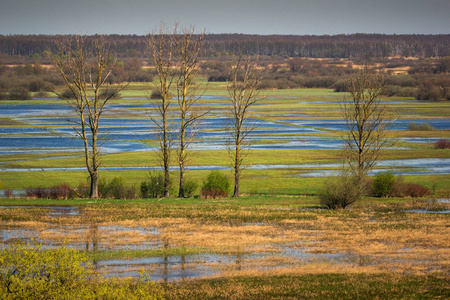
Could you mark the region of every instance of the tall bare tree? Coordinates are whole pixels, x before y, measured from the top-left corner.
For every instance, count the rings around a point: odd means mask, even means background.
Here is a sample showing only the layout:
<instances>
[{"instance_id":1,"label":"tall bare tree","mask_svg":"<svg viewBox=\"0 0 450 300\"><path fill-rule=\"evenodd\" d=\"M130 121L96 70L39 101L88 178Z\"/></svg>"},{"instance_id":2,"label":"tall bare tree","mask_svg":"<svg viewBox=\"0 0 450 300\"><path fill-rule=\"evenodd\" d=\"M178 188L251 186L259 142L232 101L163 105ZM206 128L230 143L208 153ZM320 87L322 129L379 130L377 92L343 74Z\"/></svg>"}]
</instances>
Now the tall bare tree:
<instances>
[{"instance_id":1,"label":"tall bare tree","mask_svg":"<svg viewBox=\"0 0 450 300\"><path fill-rule=\"evenodd\" d=\"M256 63L251 61L250 56L245 57L241 54L233 60L233 65L230 73L228 77L227 86L229 96L228 98L231 104L231 122L230 126L231 144L229 151L230 156L233 167L234 179L234 188L233 197L240 197L240 177L242 170L242 166L245 156L243 152L243 145L244 141L253 130L253 125L247 123L251 107L256 103L264 98L260 94L259 87L263 78L264 74L258 67Z\"/></svg>"},{"instance_id":2,"label":"tall bare tree","mask_svg":"<svg viewBox=\"0 0 450 300\"><path fill-rule=\"evenodd\" d=\"M85 36L74 36L62 41L58 41L58 53L52 53L50 56L55 67L59 72L66 86L74 97L67 97L60 95L71 106L78 116L78 120L73 127L76 132L84 143L85 164L90 176L91 185L90 198L98 198L98 183L100 162L99 155L99 122L108 101L119 93L126 85L117 85L112 88L108 83L108 79L116 65L115 57L108 51L108 47L102 37L94 40L88 45Z\"/></svg>"},{"instance_id":3,"label":"tall bare tree","mask_svg":"<svg viewBox=\"0 0 450 300\"><path fill-rule=\"evenodd\" d=\"M350 103L343 103L341 106L342 115L346 123L348 134L344 139L346 145L345 154L345 158L350 168L352 174L356 176L358 183L363 179L378 160L381 150L388 142L387 132L386 129L395 120L381 101L381 97L386 88L386 79L384 75L378 73L366 66L362 69L357 71L354 75L350 76L347 82L348 89L350 96Z\"/></svg>"},{"instance_id":4,"label":"tall bare tree","mask_svg":"<svg viewBox=\"0 0 450 300\"><path fill-rule=\"evenodd\" d=\"M196 109L195 105L199 97L199 87L194 80L197 73L199 56L203 45L204 37L204 33L195 34L195 27L188 28L184 27L180 33L174 32L178 37L176 40L177 58L178 63L177 96L180 118L178 146L179 184L179 192L178 197L185 197L184 191L185 169L185 165L187 161L187 149L195 133L195 126L198 119L205 115L207 111Z\"/></svg>"},{"instance_id":5,"label":"tall bare tree","mask_svg":"<svg viewBox=\"0 0 450 300\"><path fill-rule=\"evenodd\" d=\"M161 157L164 171L164 197L169 197L170 179L170 174L169 172L172 138L170 134L169 106L171 101L170 89L176 78L176 73L174 56L178 53L176 49L178 34L174 34L178 32L177 24L172 29L168 28L162 23L155 33L150 34L146 37L149 55L155 66L157 77L155 85L158 95L154 102L158 114L161 120L153 119L154 122L158 128L160 135L159 143L160 145L159 153Z\"/></svg>"}]
</instances>

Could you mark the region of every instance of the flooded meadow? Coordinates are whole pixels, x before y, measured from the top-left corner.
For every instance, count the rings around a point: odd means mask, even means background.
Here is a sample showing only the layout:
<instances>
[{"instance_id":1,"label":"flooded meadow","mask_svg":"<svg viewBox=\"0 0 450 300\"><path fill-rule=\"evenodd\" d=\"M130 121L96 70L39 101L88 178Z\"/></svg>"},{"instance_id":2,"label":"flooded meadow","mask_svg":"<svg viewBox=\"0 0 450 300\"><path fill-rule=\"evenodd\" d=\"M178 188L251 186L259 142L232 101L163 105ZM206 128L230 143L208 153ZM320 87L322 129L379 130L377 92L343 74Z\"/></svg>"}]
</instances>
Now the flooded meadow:
<instances>
[{"instance_id":1,"label":"flooded meadow","mask_svg":"<svg viewBox=\"0 0 450 300\"><path fill-rule=\"evenodd\" d=\"M395 206L377 205L356 207L350 210L334 211L293 207L294 199L285 199L286 205L266 203L262 205L238 205L232 200L218 202L197 200L190 205L156 202L145 204L118 205L120 204L69 206L3 206L0 210L0 235L2 244L24 243L41 245L44 249L65 246L87 252L93 261L93 268L107 276L138 277L141 271L148 272L153 280L174 280L254 272L289 270L300 270L314 266L323 270L351 269L410 272L437 272L450 273L450 247L448 221L450 206L450 199L414 201Z\"/></svg>"},{"instance_id":2,"label":"flooded meadow","mask_svg":"<svg viewBox=\"0 0 450 300\"><path fill-rule=\"evenodd\" d=\"M334 211L319 209L317 197L310 193L286 192L293 185L317 185L322 178L334 175L340 166L337 153L344 148L345 123L340 117L340 95L328 94L319 96L269 97L254 108L247 124L253 129L246 146L257 157L245 166L243 185L244 194L256 189L256 196L242 199L209 200L194 198L180 202L173 199L149 199L144 202L94 202L71 205L61 202L38 206L29 205L23 200L5 205L0 201L0 243L7 247L16 243L39 245L46 249L64 246L87 252L94 268L106 276L137 277L143 271L148 272L153 280L173 281L241 274L323 272L366 272L435 273L450 275L449 203L447 185L441 182L439 198L398 200L356 205L350 209ZM56 99L42 99L34 103L0 104L0 178L5 189L15 197L20 197L27 186L48 186L50 181L85 178L84 165L79 163L83 146L73 130L75 120L71 108ZM449 138L450 122L447 103L434 105L409 99L383 101L400 113L390 130L392 142L387 148L390 152L379 161L370 175L390 169L395 175L414 176L446 176L450 174L450 157L448 152L434 150L431 145L442 138ZM154 106L144 98L128 97L109 104L100 122L101 148L105 161L101 168L102 174L123 174L126 179L139 184L149 172L161 169L155 159L148 163L158 146L158 136ZM218 169L228 173L230 169L226 154L229 137L228 103L224 97L204 95L197 105L210 111L198 125L189 149L196 152L200 162L193 160L185 169L200 182L206 171ZM408 132L408 124L413 123L431 125L435 130L428 132ZM270 187L260 187L271 182L282 195L271 193ZM176 118L171 120L173 137L178 122ZM32 182L20 183L21 178L33 178ZM7 196L1 190L0 197Z\"/></svg>"}]
</instances>

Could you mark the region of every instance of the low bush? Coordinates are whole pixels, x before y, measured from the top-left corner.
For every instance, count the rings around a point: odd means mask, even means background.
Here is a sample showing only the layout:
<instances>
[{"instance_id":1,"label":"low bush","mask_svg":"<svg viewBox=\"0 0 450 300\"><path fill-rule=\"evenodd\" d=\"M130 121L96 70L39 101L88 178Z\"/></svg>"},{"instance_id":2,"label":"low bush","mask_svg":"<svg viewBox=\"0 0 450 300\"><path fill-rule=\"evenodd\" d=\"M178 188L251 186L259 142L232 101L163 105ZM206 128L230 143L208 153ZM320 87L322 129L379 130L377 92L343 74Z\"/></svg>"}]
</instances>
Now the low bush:
<instances>
[{"instance_id":1,"label":"low bush","mask_svg":"<svg viewBox=\"0 0 450 300\"><path fill-rule=\"evenodd\" d=\"M102 198L125 199L135 199L139 197L139 192L136 187L137 186L131 185L133 186L126 186L125 181L122 177L114 177L111 181L107 181L103 179L100 179L98 185L99 193Z\"/></svg>"},{"instance_id":2,"label":"low bush","mask_svg":"<svg viewBox=\"0 0 450 300\"><path fill-rule=\"evenodd\" d=\"M152 91L150 97L151 99L155 99L156 100L161 99L161 97L162 95L160 90L159 89L155 89L153 90Z\"/></svg>"},{"instance_id":3,"label":"low bush","mask_svg":"<svg viewBox=\"0 0 450 300\"><path fill-rule=\"evenodd\" d=\"M75 196L76 192L66 183L62 183L62 184L51 186L53 187L47 188L39 188L41 187L33 188L29 188L25 190L26 197L28 198L51 199L67 199L72 198Z\"/></svg>"},{"instance_id":4,"label":"low bush","mask_svg":"<svg viewBox=\"0 0 450 300\"><path fill-rule=\"evenodd\" d=\"M31 100L32 98L31 94L29 93L27 89L23 88L16 88L8 93L8 99L11 100Z\"/></svg>"},{"instance_id":5,"label":"low bush","mask_svg":"<svg viewBox=\"0 0 450 300\"><path fill-rule=\"evenodd\" d=\"M120 93L115 90L111 90L105 89L101 91L99 95L102 99L119 99L121 97Z\"/></svg>"},{"instance_id":6,"label":"low bush","mask_svg":"<svg viewBox=\"0 0 450 300\"><path fill-rule=\"evenodd\" d=\"M387 197L391 191L395 181L395 177L393 173L389 171L385 171L387 172L380 172L375 176L373 181L372 184L372 193L374 196L381 197Z\"/></svg>"},{"instance_id":7,"label":"low bush","mask_svg":"<svg viewBox=\"0 0 450 300\"><path fill-rule=\"evenodd\" d=\"M7 198L12 198L13 196L13 192L10 190L4 190L4 197Z\"/></svg>"},{"instance_id":8,"label":"low bush","mask_svg":"<svg viewBox=\"0 0 450 300\"><path fill-rule=\"evenodd\" d=\"M434 128L431 124L427 123L420 123L412 122L408 124L408 130L415 131L433 131L434 129Z\"/></svg>"},{"instance_id":9,"label":"low bush","mask_svg":"<svg viewBox=\"0 0 450 300\"><path fill-rule=\"evenodd\" d=\"M438 149L450 149L450 140L442 139L440 140L438 140L434 145L435 148Z\"/></svg>"},{"instance_id":10,"label":"low bush","mask_svg":"<svg viewBox=\"0 0 450 300\"><path fill-rule=\"evenodd\" d=\"M155 172L150 172L147 176L148 180L141 182L140 189L142 199L143 198L159 198L164 196L164 175L163 173ZM174 192L172 181L170 179L169 184L169 190L170 194L173 194Z\"/></svg>"},{"instance_id":11,"label":"low bush","mask_svg":"<svg viewBox=\"0 0 450 300\"><path fill-rule=\"evenodd\" d=\"M185 197L193 197L197 190L199 186L199 185L196 181L190 180L186 180L184 183L184 191Z\"/></svg>"},{"instance_id":12,"label":"low bush","mask_svg":"<svg viewBox=\"0 0 450 300\"><path fill-rule=\"evenodd\" d=\"M203 184L201 191L201 197L203 198L210 199L223 198L228 196L230 187L230 182L226 176L217 170L212 170L209 174Z\"/></svg>"},{"instance_id":13,"label":"low bush","mask_svg":"<svg viewBox=\"0 0 450 300\"><path fill-rule=\"evenodd\" d=\"M320 200L321 205L323 205L330 209L344 208L360 199L365 193L365 185L360 184L356 178L343 172L339 176L328 179L325 183L324 188L320 191L318 195Z\"/></svg>"},{"instance_id":14,"label":"low bush","mask_svg":"<svg viewBox=\"0 0 450 300\"><path fill-rule=\"evenodd\" d=\"M75 99L76 97L76 95L70 90L65 90L60 94L57 96L61 99Z\"/></svg>"},{"instance_id":15,"label":"low bush","mask_svg":"<svg viewBox=\"0 0 450 300\"><path fill-rule=\"evenodd\" d=\"M119 177L115 177L110 181L109 186L109 195L115 199L125 199L126 197L126 189L125 181L123 178Z\"/></svg>"},{"instance_id":16,"label":"low bush","mask_svg":"<svg viewBox=\"0 0 450 300\"><path fill-rule=\"evenodd\" d=\"M389 194L390 197L410 197L414 198L427 196L427 195L431 194L431 191L427 188L419 184L411 183L405 183L400 180L396 180L398 181L395 181Z\"/></svg>"}]
</instances>

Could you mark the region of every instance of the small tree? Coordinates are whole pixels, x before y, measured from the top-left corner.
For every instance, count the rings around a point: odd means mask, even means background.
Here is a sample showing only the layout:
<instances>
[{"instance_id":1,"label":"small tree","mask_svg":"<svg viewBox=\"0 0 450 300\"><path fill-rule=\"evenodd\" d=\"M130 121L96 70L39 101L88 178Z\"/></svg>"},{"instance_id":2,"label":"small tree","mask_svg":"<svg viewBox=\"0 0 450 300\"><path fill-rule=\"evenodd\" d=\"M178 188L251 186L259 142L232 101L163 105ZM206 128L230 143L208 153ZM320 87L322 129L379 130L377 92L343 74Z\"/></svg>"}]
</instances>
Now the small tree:
<instances>
[{"instance_id":1,"label":"small tree","mask_svg":"<svg viewBox=\"0 0 450 300\"><path fill-rule=\"evenodd\" d=\"M198 67L198 60L203 43L204 38L204 34L195 35L195 28L183 28L181 33L177 40L177 58L179 66L179 75L177 79L177 100L179 108L180 120L178 146L179 182L179 192L178 197L182 198L185 197L185 165L187 161L187 149L196 131L196 124L199 118L203 117L207 111L200 111L195 109L195 105L198 99L198 85L194 82L194 78L197 73Z\"/></svg>"},{"instance_id":2,"label":"small tree","mask_svg":"<svg viewBox=\"0 0 450 300\"><path fill-rule=\"evenodd\" d=\"M357 72L347 80L348 91L350 95L350 104L345 103L341 105L341 109L342 115L347 125L348 135L343 137L346 147L344 154L345 160L350 168L351 174L357 178L358 182L362 183L363 179L375 164L379 157L381 151L388 141L386 128L395 120L390 115L385 106L381 103L380 98L386 87L386 80L384 76L376 73L367 66Z\"/></svg>"},{"instance_id":3,"label":"small tree","mask_svg":"<svg viewBox=\"0 0 450 300\"><path fill-rule=\"evenodd\" d=\"M162 23L156 33L149 34L146 38L149 56L155 66L157 79L155 85L155 89L152 94L157 95L153 100L157 112L161 120L153 120L157 127L160 134L159 145L160 143L159 152L162 162L164 174L164 197L169 197L170 174L169 173L171 148L172 140L170 136L169 106L170 104L170 88L176 79L175 68L175 63L173 58L176 54L176 50L177 26L175 25L173 29L169 29Z\"/></svg>"},{"instance_id":4,"label":"small tree","mask_svg":"<svg viewBox=\"0 0 450 300\"><path fill-rule=\"evenodd\" d=\"M58 52L50 54L53 64L63 79L66 86L70 91L67 95L55 93L72 107L78 117L73 128L84 143L85 164L90 176L91 182L90 198L98 198L98 174L100 165L99 140L99 122L108 101L120 91L124 89L126 85L117 85L112 88L108 83L108 79L112 73L116 66L116 62L115 57L111 55L103 38L93 40L91 44L87 45L85 36L74 36L62 41L58 41Z\"/></svg>"},{"instance_id":5,"label":"small tree","mask_svg":"<svg viewBox=\"0 0 450 300\"><path fill-rule=\"evenodd\" d=\"M250 109L254 104L263 99L258 89L260 85L264 75L259 69L255 63L251 61L250 57L244 58L242 54L233 62L233 66L228 78L227 85L231 107L230 117L231 121L229 132L231 136L231 139L229 152L233 168L234 178L234 188L233 197L239 197L240 193L240 177L242 170L242 165L245 155L243 152L243 143L246 138L252 131L254 127L247 122L249 117Z\"/></svg>"}]
</instances>

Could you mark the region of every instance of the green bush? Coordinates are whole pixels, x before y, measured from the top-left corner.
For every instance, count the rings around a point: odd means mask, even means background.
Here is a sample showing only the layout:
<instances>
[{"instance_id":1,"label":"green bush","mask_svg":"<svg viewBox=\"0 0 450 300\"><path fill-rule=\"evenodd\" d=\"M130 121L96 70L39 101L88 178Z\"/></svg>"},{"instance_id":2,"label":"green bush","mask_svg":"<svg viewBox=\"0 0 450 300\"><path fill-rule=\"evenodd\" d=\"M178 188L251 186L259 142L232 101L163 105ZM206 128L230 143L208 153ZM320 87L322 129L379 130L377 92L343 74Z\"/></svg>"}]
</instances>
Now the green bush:
<instances>
[{"instance_id":1,"label":"green bush","mask_svg":"<svg viewBox=\"0 0 450 300\"><path fill-rule=\"evenodd\" d=\"M124 179L120 177L114 177L109 184L109 194L115 199L124 199L126 198L127 190Z\"/></svg>"},{"instance_id":2,"label":"green bush","mask_svg":"<svg viewBox=\"0 0 450 300\"><path fill-rule=\"evenodd\" d=\"M229 193L230 186L230 182L226 176L217 170L213 170L207 177L206 181L204 181L201 191L201 196L204 198L220 198L227 197Z\"/></svg>"},{"instance_id":3,"label":"green bush","mask_svg":"<svg viewBox=\"0 0 450 300\"><path fill-rule=\"evenodd\" d=\"M344 208L360 199L365 193L365 185L358 182L356 178L345 173L343 173L338 176L328 179L325 183L324 188L320 191L318 195L320 200L321 205L323 205L330 209Z\"/></svg>"},{"instance_id":4,"label":"green bush","mask_svg":"<svg viewBox=\"0 0 450 300\"><path fill-rule=\"evenodd\" d=\"M408 124L408 130L415 131L433 131L434 129L434 128L431 124L427 123L422 123L422 124L414 122L412 122Z\"/></svg>"},{"instance_id":5,"label":"green bush","mask_svg":"<svg viewBox=\"0 0 450 300\"><path fill-rule=\"evenodd\" d=\"M1 299L85 299L122 299L126 300L143 299L155 300L162 299L162 291L156 283L150 281L146 274L141 274L141 279L123 279L113 278L105 279L95 274L84 252L64 247L55 249L45 250L38 246L20 245L0 246L0 293Z\"/></svg>"},{"instance_id":6,"label":"green bush","mask_svg":"<svg viewBox=\"0 0 450 300\"><path fill-rule=\"evenodd\" d=\"M9 92L8 97L9 100L30 100L32 99L31 95L26 88L16 88Z\"/></svg>"},{"instance_id":7,"label":"green bush","mask_svg":"<svg viewBox=\"0 0 450 300\"><path fill-rule=\"evenodd\" d=\"M193 197L199 186L199 185L196 181L190 180L186 180L184 183L184 191L185 197Z\"/></svg>"},{"instance_id":8,"label":"green bush","mask_svg":"<svg viewBox=\"0 0 450 300\"><path fill-rule=\"evenodd\" d=\"M372 193L374 196L381 197L387 197L390 193L393 187L395 181L395 177L393 173L389 171L385 171L387 172L379 172L374 178L372 185Z\"/></svg>"},{"instance_id":9,"label":"green bush","mask_svg":"<svg viewBox=\"0 0 450 300\"><path fill-rule=\"evenodd\" d=\"M64 90L60 95L58 95L60 99L76 99L76 96L71 90L67 89L68 90Z\"/></svg>"},{"instance_id":10,"label":"green bush","mask_svg":"<svg viewBox=\"0 0 450 300\"><path fill-rule=\"evenodd\" d=\"M98 187L99 193L102 198L125 199L135 199L139 197L139 193L136 186L126 186L125 181L122 177L115 177L109 182L101 178L98 183Z\"/></svg>"},{"instance_id":11,"label":"green bush","mask_svg":"<svg viewBox=\"0 0 450 300\"><path fill-rule=\"evenodd\" d=\"M150 172L147 177L149 178L147 180L142 182L140 187L141 195L142 198L159 198L164 196L164 174L162 173L154 172ZM170 194L174 194L174 190L173 185L171 179L169 182L169 188Z\"/></svg>"},{"instance_id":12,"label":"green bush","mask_svg":"<svg viewBox=\"0 0 450 300\"><path fill-rule=\"evenodd\" d=\"M2 246L0 249L0 268L1 294L8 299L56 299L67 298L71 295L80 298L84 291L83 282L89 279L92 274L89 267L88 261L84 253L63 247L55 250L43 250L39 246L35 247L27 245L16 245L11 247Z\"/></svg>"}]
</instances>

